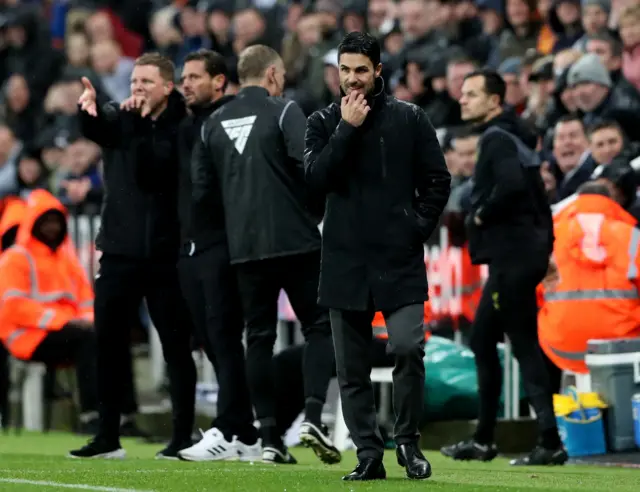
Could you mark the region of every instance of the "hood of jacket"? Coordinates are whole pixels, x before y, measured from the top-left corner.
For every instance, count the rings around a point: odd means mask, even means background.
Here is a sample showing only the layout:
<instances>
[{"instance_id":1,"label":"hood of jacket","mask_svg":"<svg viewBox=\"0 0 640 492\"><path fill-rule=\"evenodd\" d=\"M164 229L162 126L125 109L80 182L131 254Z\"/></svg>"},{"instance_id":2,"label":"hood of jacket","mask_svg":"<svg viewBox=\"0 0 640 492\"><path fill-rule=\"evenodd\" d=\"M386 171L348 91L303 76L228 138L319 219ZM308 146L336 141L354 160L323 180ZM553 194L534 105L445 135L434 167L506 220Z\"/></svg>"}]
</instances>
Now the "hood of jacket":
<instances>
[{"instance_id":1,"label":"hood of jacket","mask_svg":"<svg viewBox=\"0 0 640 492\"><path fill-rule=\"evenodd\" d=\"M636 223L636 219L622 208L619 204L607 197L599 195L577 195L575 199L554 217L554 227L557 231L562 228L563 234L557 235L561 242L559 246L566 250L573 260L590 266L594 268L604 268L609 264L611 256L609 252L620 248L619 237L616 226L621 223L634 227Z\"/></svg>"},{"instance_id":2,"label":"hood of jacket","mask_svg":"<svg viewBox=\"0 0 640 492\"><path fill-rule=\"evenodd\" d=\"M40 189L31 192L27 201L26 207L22 222L19 227L16 244L26 247L32 246L34 242L44 244L33 235L34 227L38 219L46 213L50 211L56 211L63 215L66 225L67 211L60 201L47 191ZM66 227L63 230L63 236L60 240L61 244L67 239L67 232Z\"/></svg>"},{"instance_id":3,"label":"hood of jacket","mask_svg":"<svg viewBox=\"0 0 640 492\"><path fill-rule=\"evenodd\" d=\"M497 126L503 130L506 131L520 139L524 144L533 150L537 145L537 136L531 128L529 128L523 120L519 118L513 109L507 108L502 111L499 115L484 123L479 125L480 130L484 131L490 127Z\"/></svg>"}]
</instances>

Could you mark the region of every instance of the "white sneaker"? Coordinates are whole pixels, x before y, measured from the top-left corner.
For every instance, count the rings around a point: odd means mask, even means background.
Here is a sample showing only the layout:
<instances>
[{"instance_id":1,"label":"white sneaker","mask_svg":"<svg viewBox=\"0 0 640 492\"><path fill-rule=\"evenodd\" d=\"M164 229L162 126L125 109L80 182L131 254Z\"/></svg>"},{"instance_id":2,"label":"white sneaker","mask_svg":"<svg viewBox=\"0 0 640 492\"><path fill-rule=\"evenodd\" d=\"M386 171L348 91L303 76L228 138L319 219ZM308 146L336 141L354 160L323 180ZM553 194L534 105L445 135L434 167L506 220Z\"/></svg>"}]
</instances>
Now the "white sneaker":
<instances>
[{"instance_id":1,"label":"white sneaker","mask_svg":"<svg viewBox=\"0 0 640 492\"><path fill-rule=\"evenodd\" d=\"M235 435L232 442L232 444L235 446L238 460L247 462L258 461L262 461L262 444L260 439L253 445L248 445L239 440Z\"/></svg>"},{"instance_id":2,"label":"white sneaker","mask_svg":"<svg viewBox=\"0 0 640 492\"><path fill-rule=\"evenodd\" d=\"M222 433L216 428L212 428L202 434L202 439L197 443L189 448L184 449L178 452L178 456L181 460L188 461L206 461L229 460L238 460L238 455L236 443L227 441Z\"/></svg>"}]
</instances>

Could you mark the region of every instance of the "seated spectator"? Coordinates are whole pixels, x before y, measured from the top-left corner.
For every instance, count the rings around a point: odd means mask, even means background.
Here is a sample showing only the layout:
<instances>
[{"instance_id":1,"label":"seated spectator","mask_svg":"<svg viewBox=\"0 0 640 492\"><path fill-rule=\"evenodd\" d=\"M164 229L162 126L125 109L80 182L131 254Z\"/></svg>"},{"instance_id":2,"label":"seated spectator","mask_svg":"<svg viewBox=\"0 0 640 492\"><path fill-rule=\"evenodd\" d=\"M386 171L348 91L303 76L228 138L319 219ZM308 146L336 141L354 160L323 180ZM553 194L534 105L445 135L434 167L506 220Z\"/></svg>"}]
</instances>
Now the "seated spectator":
<instances>
[{"instance_id":1,"label":"seated spectator","mask_svg":"<svg viewBox=\"0 0 640 492\"><path fill-rule=\"evenodd\" d=\"M554 217L555 246L554 251L554 266L540 288L544 298L539 314L539 338L541 347L558 369L581 373L588 373L584 359L589 339L610 339L640 336L640 301L638 297L640 260L639 235L635 227L636 220L612 199L609 188L602 183L590 182L581 187L575 200Z\"/></svg>"},{"instance_id":2,"label":"seated spectator","mask_svg":"<svg viewBox=\"0 0 640 492\"><path fill-rule=\"evenodd\" d=\"M93 329L93 289L67 234L67 210L51 194L43 190L36 190L29 196L23 215L13 200L7 206L17 209L10 214L5 210L0 228L3 235L3 252L0 262L0 340L12 356L22 360L40 362L53 366L72 363L76 368L81 410L80 433L94 435L97 430L96 359L96 338ZM123 435L145 437L145 433L137 428L133 419L137 406L132 376L123 381L123 410L122 427ZM19 220L16 243L4 251L4 246L10 244L11 231ZM119 362L127 364L131 360Z\"/></svg>"},{"instance_id":3,"label":"seated spectator","mask_svg":"<svg viewBox=\"0 0 640 492\"><path fill-rule=\"evenodd\" d=\"M66 212L63 206L48 192L40 190L33 193L28 201L26 211L18 230L16 244L3 253L0 263L0 339L11 355L22 360L42 362L49 365L72 363L76 366L82 413L80 419L85 427L93 427L97 425L96 367L95 334L93 330L93 291L88 278L73 250L67 236Z\"/></svg>"}]
</instances>

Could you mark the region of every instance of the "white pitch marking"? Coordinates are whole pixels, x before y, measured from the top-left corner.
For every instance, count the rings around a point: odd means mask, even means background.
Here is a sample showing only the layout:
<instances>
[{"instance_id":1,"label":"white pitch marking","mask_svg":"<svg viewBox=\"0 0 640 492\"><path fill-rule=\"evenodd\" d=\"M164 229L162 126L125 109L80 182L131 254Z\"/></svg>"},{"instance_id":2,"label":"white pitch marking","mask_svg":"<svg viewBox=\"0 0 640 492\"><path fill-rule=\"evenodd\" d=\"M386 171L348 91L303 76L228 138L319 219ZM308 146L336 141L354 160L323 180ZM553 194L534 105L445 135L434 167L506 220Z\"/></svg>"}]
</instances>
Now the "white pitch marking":
<instances>
[{"instance_id":1,"label":"white pitch marking","mask_svg":"<svg viewBox=\"0 0 640 492\"><path fill-rule=\"evenodd\" d=\"M0 482L12 484L24 484L45 487L52 487L74 489L95 491L104 492L155 492L150 490L143 490L96 486L84 484L73 484L51 481L41 481L10 478L0 478Z\"/></svg>"}]
</instances>

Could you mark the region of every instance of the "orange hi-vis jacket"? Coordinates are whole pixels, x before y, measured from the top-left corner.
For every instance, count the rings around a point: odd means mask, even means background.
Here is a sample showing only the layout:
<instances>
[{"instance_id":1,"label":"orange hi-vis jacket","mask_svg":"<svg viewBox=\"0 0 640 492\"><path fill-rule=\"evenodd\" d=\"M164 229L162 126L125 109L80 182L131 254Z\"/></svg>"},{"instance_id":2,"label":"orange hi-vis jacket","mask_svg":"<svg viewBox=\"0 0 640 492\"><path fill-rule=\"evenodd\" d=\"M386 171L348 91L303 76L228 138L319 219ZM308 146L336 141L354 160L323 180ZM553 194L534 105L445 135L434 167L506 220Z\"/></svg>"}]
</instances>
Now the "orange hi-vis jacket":
<instances>
[{"instance_id":1,"label":"orange hi-vis jacket","mask_svg":"<svg viewBox=\"0 0 640 492\"><path fill-rule=\"evenodd\" d=\"M597 195L580 195L554 218L554 230L555 234L554 257L558 269L559 279L553 290L542 290L543 302L539 314L539 335L540 345L551 360L561 369L579 373L589 372L584 361L588 339L610 339L640 336L640 229L634 227L636 220L616 203L608 198Z\"/></svg>"},{"instance_id":2,"label":"orange hi-vis jacket","mask_svg":"<svg viewBox=\"0 0 640 492\"><path fill-rule=\"evenodd\" d=\"M66 210L56 198L44 190L36 190L30 194L25 215L19 227L16 243L0 256L0 338L10 353L16 358L28 360L49 331L59 331L66 323L74 319L82 318L92 321L94 296L92 287L86 274L80 263L68 237L55 252L32 236L35 221L50 209L59 210L66 215Z\"/></svg>"},{"instance_id":3,"label":"orange hi-vis jacket","mask_svg":"<svg viewBox=\"0 0 640 492\"><path fill-rule=\"evenodd\" d=\"M26 212L26 205L23 200L17 198L13 198L5 202L4 210L0 219L0 238L12 228L20 225L21 221L22 221Z\"/></svg>"}]
</instances>

